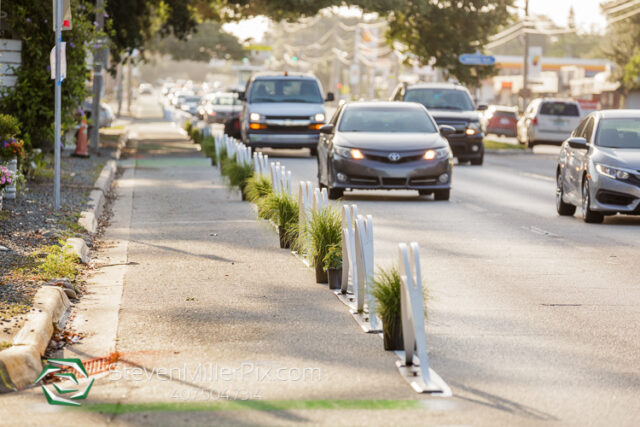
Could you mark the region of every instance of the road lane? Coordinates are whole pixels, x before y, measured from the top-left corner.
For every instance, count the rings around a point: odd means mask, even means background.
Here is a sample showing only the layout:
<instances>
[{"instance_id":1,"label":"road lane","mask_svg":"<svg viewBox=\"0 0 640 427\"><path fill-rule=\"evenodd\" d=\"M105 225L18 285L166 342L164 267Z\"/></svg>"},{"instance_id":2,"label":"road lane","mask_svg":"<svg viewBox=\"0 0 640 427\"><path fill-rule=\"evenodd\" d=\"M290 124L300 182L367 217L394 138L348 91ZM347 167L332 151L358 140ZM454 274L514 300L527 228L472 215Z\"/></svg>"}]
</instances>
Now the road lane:
<instances>
[{"instance_id":1,"label":"road lane","mask_svg":"<svg viewBox=\"0 0 640 427\"><path fill-rule=\"evenodd\" d=\"M607 218L605 225L588 225L577 218L559 218L555 212L554 153L536 155L488 156L484 167L458 166L454 169L452 201L436 202L410 191L346 192L345 201L357 204L361 213L374 215L376 265L387 265L394 261L398 242L415 240L421 245L422 266L430 291L428 327L433 366L453 388L457 398L471 403L472 412L490 410L512 412L524 421L556 420L570 425L603 424L633 425L635 421L629 414L640 412L638 393L640 389L638 334L640 291L637 285L640 268L637 263L640 219L624 217ZM294 156L295 152L269 151L270 157L277 159L291 170L295 179L316 180L316 159Z\"/></svg>"}]
</instances>

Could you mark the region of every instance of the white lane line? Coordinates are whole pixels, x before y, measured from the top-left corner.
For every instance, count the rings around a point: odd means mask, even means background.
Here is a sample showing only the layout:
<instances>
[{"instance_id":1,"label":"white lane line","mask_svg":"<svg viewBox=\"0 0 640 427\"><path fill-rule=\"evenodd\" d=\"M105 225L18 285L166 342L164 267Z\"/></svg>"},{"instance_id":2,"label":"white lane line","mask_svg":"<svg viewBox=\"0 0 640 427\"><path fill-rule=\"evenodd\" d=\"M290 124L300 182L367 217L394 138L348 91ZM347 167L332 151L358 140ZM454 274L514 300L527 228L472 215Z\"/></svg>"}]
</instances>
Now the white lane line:
<instances>
[{"instance_id":1,"label":"white lane line","mask_svg":"<svg viewBox=\"0 0 640 427\"><path fill-rule=\"evenodd\" d=\"M549 182L555 182L555 179L551 177L539 174L524 172L522 172L518 173L522 176L524 176L532 178Z\"/></svg>"}]
</instances>

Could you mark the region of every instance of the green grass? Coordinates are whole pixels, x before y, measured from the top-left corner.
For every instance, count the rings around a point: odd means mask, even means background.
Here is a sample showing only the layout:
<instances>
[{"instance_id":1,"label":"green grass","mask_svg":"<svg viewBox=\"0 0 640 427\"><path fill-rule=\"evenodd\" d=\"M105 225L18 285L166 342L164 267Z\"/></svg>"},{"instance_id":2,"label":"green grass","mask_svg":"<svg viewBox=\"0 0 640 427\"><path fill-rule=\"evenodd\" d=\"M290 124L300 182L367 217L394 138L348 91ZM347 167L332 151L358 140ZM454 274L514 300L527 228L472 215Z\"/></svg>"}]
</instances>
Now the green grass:
<instances>
[{"instance_id":1,"label":"green grass","mask_svg":"<svg viewBox=\"0 0 640 427\"><path fill-rule=\"evenodd\" d=\"M245 188L245 196L247 200L256 204L260 207L262 200L268 196L273 193L272 185L270 179L264 176L260 175L255 175L247 180Z\"/></svg>"},{"instance_id":2,"label":"green grass","mask_svg":"<svg viewBox=\"0 0 640 427\"><path fill-rule=\"evenodd\" d=\"M338 209L333 206L328 206L319 211L313 212L305 228L300 235L298 249L306 248L308 257L314 260L314 264L318 265L325 257L331 246L342 246L342 241L341 226L342 222L341 215Z\"/></svg>"},{"instance_id":3,"label":"green grass","mask_svg":"<svg viewBox=\"0 0 640 427\"><path fill-rule=\"evenodd\" d=\"M118 415L117 414L148 412L193 412L216 411L244 411L248 410L263 411L319 410L418 410L426 407L422 401L418 400L226 400L222 399L213 401L201 402L168 402L146 403L110 403L88 404L72 409Z\"/></svg>"},{"instance_id":4,"label":"green grass","mask_svg":"<svg viewBox=\"0 0 640 427\"><path fill-rule=\"evenodd\" d=\"M387 268L389 269L380 268L374 278L373 285L373 289L372 293L376 301L378 313L384 324L392 331L395 326L395 322L399 320L401 308L401 278L397 267Z\"/></svg>"},{"instance_id":5,"label":"green grass","mask_svg":"<svg viewBox=\"0 0 640 427\"><path fill-rule=\"evenodd\" d=\"M497 141L493 140L486 140L485 138L484 143L485 149L496 150L505 150L510 149L521 150L525 150L528 148L523 144L511 144Z\"/></svg>"},{"instance_id":6,"label":"green grass","mask_svg":"<svg viewBox=\"0 0 640 427\"><path fill-rule=\"evenodd\" d=\"M39 266L38 264L37 271L42 279L49 280L62 277L64 278L75 279L79 271L77 264L77 256L76 254L65 251L66 242L62 241L57 245L52 245L44 248L43 253L47 255Z\"/></svg>"}]
</instances>

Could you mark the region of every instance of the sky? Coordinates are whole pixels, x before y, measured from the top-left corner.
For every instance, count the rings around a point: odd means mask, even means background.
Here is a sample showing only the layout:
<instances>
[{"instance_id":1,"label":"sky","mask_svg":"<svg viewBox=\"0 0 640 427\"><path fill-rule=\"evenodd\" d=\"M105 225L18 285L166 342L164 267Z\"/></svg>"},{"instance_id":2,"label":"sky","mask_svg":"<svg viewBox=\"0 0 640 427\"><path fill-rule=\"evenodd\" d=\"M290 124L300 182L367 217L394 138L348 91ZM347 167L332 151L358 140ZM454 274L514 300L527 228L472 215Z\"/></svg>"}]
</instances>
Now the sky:
<instances>
[{"instance_id":1,"label":"sky","mask_svg":"<svg viewBox=\"0 0 640 427\"><path fill-rule=\"evenodd\" d=\"M566 26L570 6L573 5L576 18L576 23L579 29L589 29L594 25L599 29L604 30L605 24L605 18L601 13L599 5L604 0L529 0L529 6L530 14L539 14L548 16L560 26ZM242 40L249 38L256 40L260 40L268 26L268 19L261 17L243 21L238 23L226 24L222 27L227 31L232 33ZM525 0L516 0L516 6L524 7Z\"/></svg>"}]
</instances>

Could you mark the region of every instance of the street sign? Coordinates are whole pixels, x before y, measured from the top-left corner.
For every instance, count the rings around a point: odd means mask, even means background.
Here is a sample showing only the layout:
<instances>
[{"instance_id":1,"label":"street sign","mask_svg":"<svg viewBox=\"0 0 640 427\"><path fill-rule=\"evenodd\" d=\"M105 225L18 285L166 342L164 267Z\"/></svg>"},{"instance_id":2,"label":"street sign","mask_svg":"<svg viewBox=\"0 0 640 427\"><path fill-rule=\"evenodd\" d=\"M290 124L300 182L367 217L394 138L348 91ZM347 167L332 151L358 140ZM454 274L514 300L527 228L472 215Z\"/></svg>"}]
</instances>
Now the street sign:
<instances>
[{"instance_id":1,"label":"street sign","mask_svg":"<svg viewBox=\"0 0 640 427\"><path fill-rule=\"evenodd\" d=\"M490 66L495 64L495 56L483 55L479 53L473 54L463 54L459 56L459 62L465 65L471 65Z\"/></svg>"},{"instance_id":2,"label":"street sign","mask_svg":"<svg viewBox=\"0 0 640 427\"><path fill-rule=\"evenodd\" d=\"M63 1L63 8L62 25L61 30L64 31L72 30L72 25L71 4L71 0L53 0L53 30L56 31L56 5L57 1Z\"/></svg>"}]
</instances>

